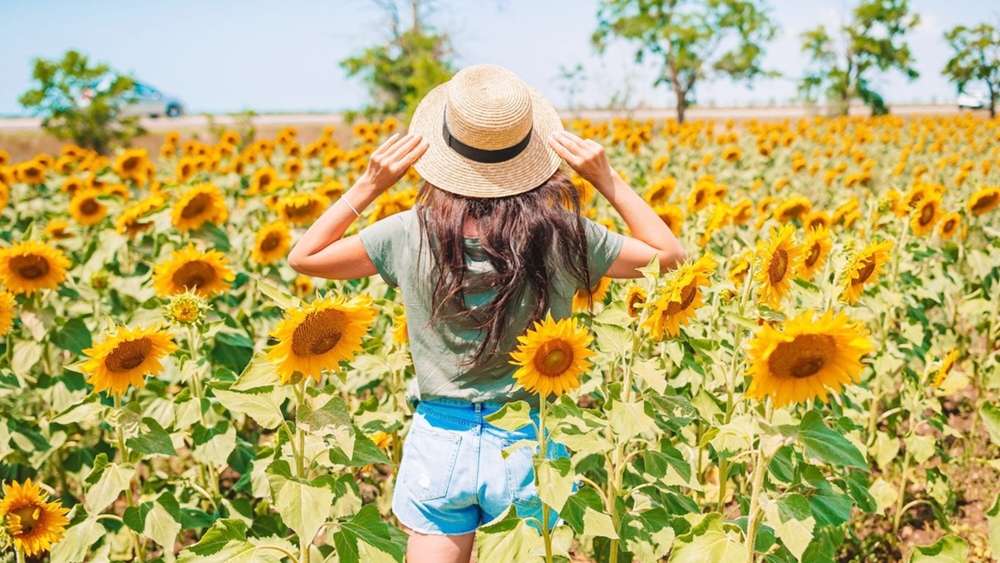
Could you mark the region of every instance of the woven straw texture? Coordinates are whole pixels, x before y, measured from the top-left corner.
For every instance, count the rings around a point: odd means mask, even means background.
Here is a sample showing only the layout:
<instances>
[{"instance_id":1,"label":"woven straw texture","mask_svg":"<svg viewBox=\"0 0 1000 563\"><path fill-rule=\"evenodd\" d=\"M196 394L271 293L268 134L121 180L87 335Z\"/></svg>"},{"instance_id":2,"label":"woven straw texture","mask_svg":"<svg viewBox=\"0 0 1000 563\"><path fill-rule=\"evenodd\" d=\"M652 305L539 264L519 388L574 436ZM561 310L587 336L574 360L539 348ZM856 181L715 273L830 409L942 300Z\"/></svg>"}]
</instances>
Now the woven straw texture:
<instances>
[{"instance_id":1,"label":"woven straw texture","mask_svg":"<svg viewBox=\"0 0 1000 563\"><path fill-rule=\"evenodd\" d=\"M553 105L537 90L525 84L511 71L495 65L475 65L461 70L449 81L436 87L418 105L409 127L410 133L420 133L430 146L414 167L424 179L439 188L459 195L482 198L496 198L524 193L541 185L559 168L560 158L548 145L549 135L564 128ZM446 144L442 132L446 113L449 130L454 138L469 146L485 150L505 149L518 143L531 131L531 139L523 152L508 161L497 163L481 163L462 156Z\"/></svg>"}]
</instances>

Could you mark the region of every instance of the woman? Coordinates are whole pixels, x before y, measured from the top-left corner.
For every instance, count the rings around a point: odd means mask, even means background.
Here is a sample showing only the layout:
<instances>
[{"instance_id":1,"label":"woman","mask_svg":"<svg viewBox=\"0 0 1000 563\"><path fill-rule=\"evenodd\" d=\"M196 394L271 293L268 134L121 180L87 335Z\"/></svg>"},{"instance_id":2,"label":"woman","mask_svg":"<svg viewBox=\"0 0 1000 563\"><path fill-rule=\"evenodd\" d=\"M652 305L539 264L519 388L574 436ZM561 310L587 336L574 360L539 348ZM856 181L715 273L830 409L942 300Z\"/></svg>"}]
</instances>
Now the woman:
<instances>
[{"instance_id":1,"label":"woman","mask_svg":"<svg viewBox=\"0 0 1000 563\"><path fill-rule=\"evenodd\" d=\"M500 449L520 439L536 439L532 428L509 433L482 420L510 400L538 400L515 386L509 361L517 337L549 313L556 319L570 316L574 291L595 286L601 277L632 278L656 256L662 271L676 267L686 256L675 237L648 205L613 171L600 144L564 132L558 114L545 97L505 68L481 64L463 70L428 94L418 106L406 136L393 135L372 154L367 170L352 188L307 230L289 255L289 264L300 273L334 279L352 279L378 274L402 291L417 385L417 408L406 442L393 497L393 512L409 533L408 562L468 562L476 528L514 505L520 516L538 518L542 511L535 487L530 451L503 459ZM349 225L376 197L396 183L413 164L425 181L413 210L388 217L350 237L342 238ZM607 198L631 230L632 237L621 236L580 216L577 192L559 167L562 159ZM566 455L565 448L553 447L554 455Z\"/></svg>"}]
</instances>

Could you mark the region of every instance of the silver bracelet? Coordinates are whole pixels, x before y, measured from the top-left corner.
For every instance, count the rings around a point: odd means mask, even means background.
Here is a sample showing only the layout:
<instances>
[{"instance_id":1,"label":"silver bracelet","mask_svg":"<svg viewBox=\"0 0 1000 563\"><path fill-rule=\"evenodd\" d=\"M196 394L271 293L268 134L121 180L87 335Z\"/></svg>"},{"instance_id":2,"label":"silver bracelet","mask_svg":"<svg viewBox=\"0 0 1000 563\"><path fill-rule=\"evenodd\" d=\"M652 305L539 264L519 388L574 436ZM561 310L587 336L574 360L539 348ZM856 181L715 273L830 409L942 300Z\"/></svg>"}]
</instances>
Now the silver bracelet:
<instances>
[{"instance_id":1,"label":"silver bracelet","mask_svg":"<svg viewBox=\"0 0 1000 563\"><path fill-rule=\"evenodd\" d=\"M354 208L354 206L346 199L347 198L342 196L340 199L342 201L356 214L356 216L360 217L360 214L358 210Z\"/></svg>"}]
</instances>

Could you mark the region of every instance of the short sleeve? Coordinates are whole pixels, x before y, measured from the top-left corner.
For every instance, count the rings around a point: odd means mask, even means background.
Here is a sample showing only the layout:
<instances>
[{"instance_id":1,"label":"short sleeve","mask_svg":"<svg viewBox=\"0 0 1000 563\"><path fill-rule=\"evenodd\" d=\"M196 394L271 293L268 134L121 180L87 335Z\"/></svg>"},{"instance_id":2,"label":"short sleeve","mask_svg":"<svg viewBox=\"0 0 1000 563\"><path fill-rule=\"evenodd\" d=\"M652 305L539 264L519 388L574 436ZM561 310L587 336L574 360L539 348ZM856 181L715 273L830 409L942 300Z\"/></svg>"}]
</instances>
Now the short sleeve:
<instances>
[{"instance_id":1,"label":"short sleeve","mask_svg":"<svg viewBox=\"0 0 1000 563\"><path fill-rule=\"evenodd\" d=\"M412 211L408 211L389 216L361 230L358 235L370 259L385 282L394 287L398 287L399 281L398 276L404 270L405 265L401 263L407 256L408 241L410 236L409 228L411 224Z\"/></svg>"},{"instance_id":2,"label":"short sleeve","mask_svg":"<svg viewBox=\"0 0 1000 563\"><path fill-rule=\"evenodd\" d=\"M589 219L583 218L588 250L589 275L591 280L598 280L605 275L620 252L624 241L624 237Z\"/></svg>"}]
</instances>

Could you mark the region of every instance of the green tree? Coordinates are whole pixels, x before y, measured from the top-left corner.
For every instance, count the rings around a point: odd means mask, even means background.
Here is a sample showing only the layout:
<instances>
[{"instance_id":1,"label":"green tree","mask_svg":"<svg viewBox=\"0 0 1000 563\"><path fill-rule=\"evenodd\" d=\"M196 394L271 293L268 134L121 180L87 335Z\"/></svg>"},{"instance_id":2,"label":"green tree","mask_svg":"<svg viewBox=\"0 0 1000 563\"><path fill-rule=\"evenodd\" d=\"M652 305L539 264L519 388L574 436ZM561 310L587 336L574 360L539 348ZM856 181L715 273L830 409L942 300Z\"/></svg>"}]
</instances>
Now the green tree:
<instances>
[{"instance_id":1,"label":"green tree","mask_svg":"<svg viewBox=\"0 0 1000 563\"><path fill-rule=\"evenodd\" d=\"M800 95L809 102L817 101L822 91L829 102L834 104L838 113L846 115L852 99L860 99L871 108L873 115L889 113L881 95L872 88L871 81L876 73L897 69L905 74L910 81L920 76L914 65L914 60L905 39L906 34L920 22L919 14L910 11L909 0L864 0L854 9L851 21L841 27L838 42L822 24L801 34L803 50L811 60L811 66L799 86Z\"/></svg>"},{"instance_id":2,"label":"green tree","mask_svg":"<svg viewBox=\"0 0 1000 563\"><path fill-rule=\"evenodd\" d=\"M43 116L42 127L58 139L71 141L82 147L95 150L105 155L117 145L127 145L131 138L144 132L138 125L138 117L121 117L119 109L129 98L134 82L128 77L119 75L104 64L91 64L85 56L73 50L68 50L61 60L48 60L37 58L33 60L32 80L36 83L34 88L24 93L19 99L19 103L34 114ZM103 79L107 79L107 87L94 88ZM88 102L83 94L86 88L91 95Z\"/></svg>"},{"instance_id":3,"label":"green tree","mask_svg":"<svg viewBox=\"0 0 1000 563\"><path fill-rule=\"evenodd\" d=\"M602 53L612 38L621 38L638 44L635 53L636 61L641 62L647 57L655 58L662 67L654 85L668 84L675 93L677 120L683 122L686 108L691 104L697 82L723 75L734 80L751 80L766 73L761 66L764 45L775 37L778 28L771 19L763 2L756 0L601 0L598 10L598 27L592 38L594 44Z\"/></svg>"},{"instance_id":4,"label":"green tree","mask_svg":"<svg viewBox=\"0 0 1000 563\"><path fill-rule=\"evenodd\" d=\"M372 102L361 110L366 117L404 115L408 119L412 114L420 100L435 86L449 79L455 72L451 60L452 53L449 36L444 33L438 33L424 21L432 11L434 2L430 0L403 0L402 6L395 0L371 0L383 10L389 19L390 35L385 43L367 47L360 53L339 62L349 77L359 77L367 86ZM410 24L406 28L402 23L401 8L408 8Z\"/></svg>"},{"instance_id":5,"label":"green tree","mask_svg":"<svg viewBox=\"0 0 1000 563\"><path fill-rule=\"evenodd\" d=\"M985 23L973 28L960 25L946 32L944 37L955 52L954 56L948 61L942 73L955 83L958 91L962 92L969 83L979 81L984 82L988 90L990 117L996 117L996 104L1000 98L1000 30L996 27Z\"/></svg>"}]
</instances>

